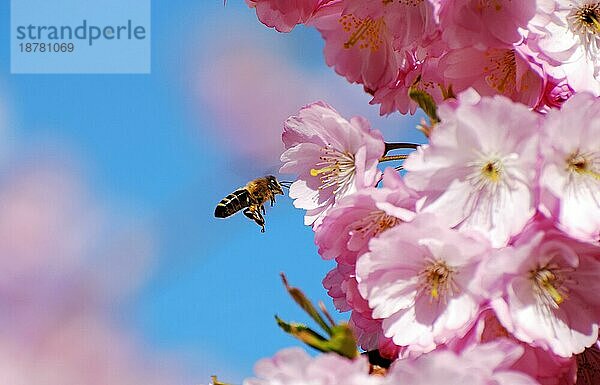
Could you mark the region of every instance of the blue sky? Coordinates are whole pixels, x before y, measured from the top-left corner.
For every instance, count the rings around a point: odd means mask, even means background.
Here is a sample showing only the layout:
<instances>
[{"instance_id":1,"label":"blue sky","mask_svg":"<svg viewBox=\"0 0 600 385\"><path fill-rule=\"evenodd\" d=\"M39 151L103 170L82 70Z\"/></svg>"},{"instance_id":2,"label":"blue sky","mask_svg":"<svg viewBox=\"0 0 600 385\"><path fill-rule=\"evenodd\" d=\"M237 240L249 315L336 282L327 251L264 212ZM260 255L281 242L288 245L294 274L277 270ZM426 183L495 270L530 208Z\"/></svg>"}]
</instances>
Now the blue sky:
<instances>
[{"instance_id":1,"label":"blue sky","mask_svg":"<svg viewBox=\"0 0 600 385\"><path fill-rule=\"evenodd\" d=\"M152 1L152 73L148 75L10 75L9 28L0 28L0 93L9 105L11 138L23 149L36 142L53 147L53 155L77 162L85 181L118 212L126 212L151 225L159 245L158 262L152 278L137 295L118 314L155 348L184 352L187 363L200 372L226 373L234 383L251 374L254 361L296 343L277 329L272 316L277 313L285 319L301 321L307 320L293 305L280 284L279 273L286 272L291 283L304 289L312 299L322 300L332 308L320 281L332 265L321 260L316 253L311 230L303 226L302 212L293 208L289 198L280 198L277 206L267 212L267 232L262 235L257 227L240 215L225 221L213 219L214 206L223 197L248 180L276 169L279 160L250 160L222 139L217 121L195 95L197 86L189 74L201 72L209 76L214 69L202 64L211 51L202 47L219 45L220 40L272 46L305 72L317 74L326 88L330 81L339 92L349 94L358 109L341 113L368 116L374 126L385 130L387 140L423 140L413 129L414 124L395 116L379 119L376 106L368 106L369 97L363 94L360 86L345 85L325 64L321 53L323 42L315 31L299 28L289 35L282 35L259 24L253 12L241 1L229 1L226 7L219 1ZM0 24L9 26L9 1L0 2ZM272 135L280 135L280 127L272 127ZM267 109L256 114L269 114Z\"/></svg>"}]
</instances>

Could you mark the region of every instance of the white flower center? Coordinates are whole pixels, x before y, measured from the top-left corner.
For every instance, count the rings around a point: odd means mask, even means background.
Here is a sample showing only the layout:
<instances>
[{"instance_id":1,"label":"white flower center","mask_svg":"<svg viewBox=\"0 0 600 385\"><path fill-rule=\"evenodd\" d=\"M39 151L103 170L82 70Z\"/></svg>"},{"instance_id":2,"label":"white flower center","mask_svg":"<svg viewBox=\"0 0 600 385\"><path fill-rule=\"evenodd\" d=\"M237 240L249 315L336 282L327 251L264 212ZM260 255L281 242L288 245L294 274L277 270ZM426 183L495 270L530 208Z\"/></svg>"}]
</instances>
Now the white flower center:
<instances>
[{"instance_id":1,"label":"white flower center","mask_svg":"<svg viewBox=\"0 0 600 385\"><path fill-rule=\"evenodd\" d=\"M565 169L567 173L567 178L564 189L566 194L577 199L587 199L591 197L600 208L600 152L596 153L585 153L578 150L576 150L565 158Z\"/></svg>"},{"instance_id":2,"label":"white flower center","mask_svg":"<svg viewBox=\"0 0 600 385\"><path fill-rule=\"evenodd\" d=\"M597 56L600 51L600 3L590 3L586 4L583 4L577 7L573 7L567 16L568 27L579 39L590 59L597 59Z\"/></svg>"},{"instance_id":3,"label":"white flower center","mask_svg":"<svg viewBox=\"0 0 600 385\"><path fill-rule=\"evenodd\" d=\"M479 191L485 190L489 192L494 193L500 184L504 181L506 173L505 172L505 163L506 157L503 157L492 155L493 156L481 157L479 159L468 164L472 171L467 177L467 180Z\"/></svg>"},{"instance_id":4,"label":"white flower center","mask_svg":"<svg viewBox=\"0 0 600 385\"><path fill-rule=\"evenodd\" d=\"M583 153L578 150L576 150L566 158L566 168L572 178L582 177L594 179L600 182L600 154L588 153Z\"/></svg>"},{"instance_id":5,"label":"white flower center","mask_svg":"<svg viewBox=\"0 0 600 385\"><path fill-rule=\"evenodd\" d=\"M395 226L401 222L401 220L393 216L387 214L381 210L373 211L363 218L355 223L353 230L360 234L364 238L377 236L383 232Z\"/></svg>"},{"instance_id":6,"label":"white flower center","mask_svg":"<svg viewBox=\"0 0 600 385\"><path fill-rule=\"evenodd\" d=\"M320 176L321 184L320 189L325 189L331 187L335 187L334 192L335 195L342 194L350 188L355 174L356 169L354 155L348 152L342 152L331 147L326 147L322 149L323 155L319 157L321 161L316 164L318 169L313 168L310 171L311 176Z\"/></svg>"},{"instance_id":7,"label":"white flower center","mask_svg":"<svg viewBox=\"0 0 600 385\"><path fill-rule=\"evenodd\" d=\"M419 293L425 293L430 296L430 301L441 301L446 304L448 298L459 292L459 288L454 281L454 277L457 273L456 269L449 266L442 260L430 260L432 259L426 261L426 265L419 273Z\"/></svg>"}]
</instances>

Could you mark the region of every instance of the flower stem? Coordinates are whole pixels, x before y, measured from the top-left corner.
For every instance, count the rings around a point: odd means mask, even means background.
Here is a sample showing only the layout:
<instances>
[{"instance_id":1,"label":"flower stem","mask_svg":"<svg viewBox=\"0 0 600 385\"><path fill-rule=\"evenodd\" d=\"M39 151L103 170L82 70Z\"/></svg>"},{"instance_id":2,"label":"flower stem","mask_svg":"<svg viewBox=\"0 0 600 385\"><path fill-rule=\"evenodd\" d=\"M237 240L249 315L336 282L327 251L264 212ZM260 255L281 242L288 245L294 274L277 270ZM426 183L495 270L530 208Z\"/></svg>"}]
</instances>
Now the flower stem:
<instances>
[{"instance_id":1,"label":"flower stem","mask_svg":"<svg viewBox=\"0 0 600 385\"><path fill-rule=\"evenodd\" d=\"M379 162L391 161L398 160L404 160L409 156L407 155L390 155L388 156L382 156L379 160Z\"/></svg>"},{"instance_id":2,"label":"flower stem","mask_svg":"<svg viewBox=\"0 0 600 385\"><path fill-rule=\"evenodd\" d=\"M387 153L390 151L398 149L416 149L421 145L413 143L405 142L387 143L386 141L385 146L385 152L383 153Z\"/></svg>"}]
</instances>

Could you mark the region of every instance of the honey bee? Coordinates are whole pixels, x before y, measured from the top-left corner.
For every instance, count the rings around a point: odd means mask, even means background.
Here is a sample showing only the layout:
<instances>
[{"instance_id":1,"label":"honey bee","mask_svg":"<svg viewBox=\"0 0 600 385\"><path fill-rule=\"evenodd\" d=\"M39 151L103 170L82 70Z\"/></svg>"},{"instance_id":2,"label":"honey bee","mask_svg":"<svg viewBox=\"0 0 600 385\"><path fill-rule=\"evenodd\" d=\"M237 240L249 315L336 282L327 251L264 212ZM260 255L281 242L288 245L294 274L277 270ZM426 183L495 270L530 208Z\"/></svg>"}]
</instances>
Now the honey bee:
<instances>
[{"instance_id":1,"label":"honey bee","mask_svg":"<svg viewBox=\"0 0 600 385\"><path fill-rule=\"evenodd\" d=\"M265 221L263 216L265 212L264 204L269 200L272 207L275 202L275 195L279 194L284 195L282 187L289 187L286 182L279 182L273 175L269 175L251 181L243 187L236 190L222 199L215 209L215 217L220 218L226 218L243 209L243 214L261 227L261 232L265 232Z\"/></svg>"}]
</instances>

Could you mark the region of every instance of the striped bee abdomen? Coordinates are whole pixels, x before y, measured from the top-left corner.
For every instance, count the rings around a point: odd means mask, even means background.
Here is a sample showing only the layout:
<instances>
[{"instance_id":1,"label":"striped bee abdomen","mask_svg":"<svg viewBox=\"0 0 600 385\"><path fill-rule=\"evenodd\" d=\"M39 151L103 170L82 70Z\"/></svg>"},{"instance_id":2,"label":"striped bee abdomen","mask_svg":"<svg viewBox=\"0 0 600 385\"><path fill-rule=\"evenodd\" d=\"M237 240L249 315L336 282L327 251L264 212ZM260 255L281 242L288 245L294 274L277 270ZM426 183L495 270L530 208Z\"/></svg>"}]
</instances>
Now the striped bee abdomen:
<instances>
[{"instance_id":1,"label":"striped bee abdomen","mask_svg":"<svg viewBox=\"0 0 600 385\"><path fill-rule=\"evenodd\" d=\"M230 216L242 209L250 205L250 196L248 191L246 188L242 188L235 191L224 198L221 201L215 208L215 217L221 218L225 218Z\"/></svg>"}]
</instances>

